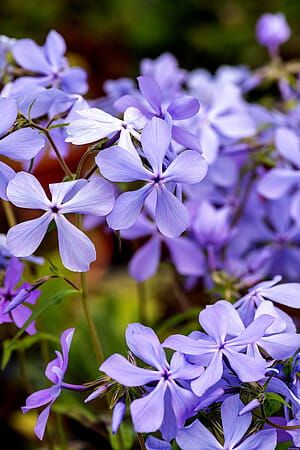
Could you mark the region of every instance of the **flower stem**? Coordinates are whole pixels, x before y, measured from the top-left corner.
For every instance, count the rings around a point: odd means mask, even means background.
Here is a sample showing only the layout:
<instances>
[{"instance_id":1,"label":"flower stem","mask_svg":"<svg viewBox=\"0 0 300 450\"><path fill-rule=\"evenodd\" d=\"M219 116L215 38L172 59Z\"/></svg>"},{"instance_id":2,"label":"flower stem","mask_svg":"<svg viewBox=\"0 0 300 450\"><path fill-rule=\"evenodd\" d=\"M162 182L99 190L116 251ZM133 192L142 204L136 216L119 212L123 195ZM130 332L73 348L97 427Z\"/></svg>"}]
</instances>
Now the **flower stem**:
<instances>
[{"instance_id":1,"label":"flower stem","mask_svg":"<svg viewBox=\"0 0 300 450\"><path fill-rule=\"evenodd\" d=\"M137 282L138 305L138 314L139 322L146 324L147 322L147 301L146 288L145 283L143 283Z\"/></svg>"},{"instance_id":2,"label":"flower stem","mask_svg":"<svg viewBox=\"0 0 300 450\"><path fill-rule=\"evenodd\" d=\"M9 227L16 225L16 220L14 212L12 207L10 203L4 200L1 200L5 216Z\"/></svg>"},{"instance_id":3,"label":"flower stem","mask_svg":"<svg viewBox=\"0 0 300 450\"><path fill-rule=\"evenodd\" d=\"M98 364L102 363L104 359L103 349L102 348L101 343L97 334L96 328L91 313L88 303L88 293L87 286L86 273L81 272L80 276L81 280L81 298L88 329L91 339Z\"/></svg>"},{"instance_id":4,"label":"flower stem","mask_svg":"<svg viewBox=\"0 0 300 450\"><path fill-rule=\"evenodd\" d=\"M143 435L141 433L137 433L137 439L139 443L141 450L146 450L146 447Z\"/></svg>"}]
</instances>

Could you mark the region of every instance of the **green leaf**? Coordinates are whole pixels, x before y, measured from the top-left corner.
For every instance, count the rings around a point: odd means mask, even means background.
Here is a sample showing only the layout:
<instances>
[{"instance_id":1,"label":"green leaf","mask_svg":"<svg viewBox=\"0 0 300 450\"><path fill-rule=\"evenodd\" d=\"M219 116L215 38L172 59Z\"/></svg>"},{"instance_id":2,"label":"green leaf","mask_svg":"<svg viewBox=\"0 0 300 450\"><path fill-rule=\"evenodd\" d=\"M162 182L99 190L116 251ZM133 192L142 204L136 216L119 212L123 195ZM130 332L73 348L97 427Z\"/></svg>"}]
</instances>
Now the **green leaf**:
<instances>
[{"instance_id":1,"label":"green leaf","mask_svg":"<svg viewBox=\"0 0 300 450\"><path fill-rule=\"evenodd\" d=\"M290 405L286 402L284 398L279 395L280 394L270 392L266 392L265 395L267 400L277 401L278 402L285 406L290 407Z\"/></svg>"},{"instance_id":2,"label":"green leaf","mask_svg":"<svg viewBox=\"0 0 300 450\"><path fill-rule=\"evenodd\" d=\"M49 295L48 292L51 289L45 289L43 294L28 320L24 324L17 333L12 340L10 345L13 345L25 331L29 325L51 306L60 303L64 298L69 297L73 295L78 295L78 291L71 289L63 289L57 292L52 293L52 295ZM49 282L48 286L51 284Z\"/></svg>"},{"instance_id":3,"label":"green leaf","mask_svg":"<svg viewBox=\"0 0 300 450\"><path fill-rule=\"evenodd\" d=\"M11 357L12 353L16 350L25 350L29 348L38 342L44 340L51 341L56 343L60 343L58 338L47 333L39 332L32 336L27 336L20 340L16 341L12 343L12 340L5 340L3 343L3 351L1 365L1 369L4 370L8 363Z\"/></svg>"},{"instance_id":4,"label":"green leaf","mask_svg":"<svg viewBox=\"0 0 300 450\"><path fill-rule=\"evenodd\" d=\"M266 401L264 402L264 406L265 412L268 417L270 417L280 410L280 409L283 405L289 407L288 403L279 395L280 394L267 392L265 393L266 397Z\"/></svg>"}]
</instances>

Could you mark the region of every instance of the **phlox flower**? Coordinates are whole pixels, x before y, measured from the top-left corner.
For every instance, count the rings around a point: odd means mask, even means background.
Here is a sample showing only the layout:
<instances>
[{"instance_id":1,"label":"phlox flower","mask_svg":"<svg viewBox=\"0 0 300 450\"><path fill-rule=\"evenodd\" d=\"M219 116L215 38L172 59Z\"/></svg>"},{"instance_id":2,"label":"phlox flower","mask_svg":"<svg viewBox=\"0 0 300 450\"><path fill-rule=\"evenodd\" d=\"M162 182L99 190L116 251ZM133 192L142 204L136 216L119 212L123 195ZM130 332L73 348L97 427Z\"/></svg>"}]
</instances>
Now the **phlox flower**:
<instances>
[{"instance_id":1,"label":"phlox flower","mask_svg":"<svg viewBox=\"0 0 300 450\"><path fill-rule=\"evenodd\" d=\"M289 39L291 32L290 28L286 20L285 16L281 13L266 13L261 16L257 22L256 29L256 36L259 43L267 47L271 56L274 56L278 51L278 47Z\"/></svg>"}]
</instances>

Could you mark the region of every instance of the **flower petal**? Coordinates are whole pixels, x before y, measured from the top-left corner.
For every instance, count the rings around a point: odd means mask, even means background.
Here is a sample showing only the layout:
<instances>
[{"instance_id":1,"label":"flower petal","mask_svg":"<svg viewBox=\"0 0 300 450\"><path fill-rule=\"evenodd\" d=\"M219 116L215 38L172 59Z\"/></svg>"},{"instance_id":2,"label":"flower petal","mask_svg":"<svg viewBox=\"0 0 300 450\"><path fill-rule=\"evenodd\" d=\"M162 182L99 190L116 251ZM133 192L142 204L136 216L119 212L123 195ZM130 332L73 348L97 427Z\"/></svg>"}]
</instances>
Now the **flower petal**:
<instances>
[{"instance_id":1,"label":"flower petal","mask_svg":"<svg viewBox=\"0 0 300 450\"><path fill-rule=\"evenodd\" d=\"M241 440L247 431L250 426L252 418L251 414L245 414L239 417L239 413L244 406L239 397L239 395L234 395L227 398L223 403L221 407L221 413L223 429L225 441L224 446L235 448L236 444Z\"/></svg>"},{"instance_id":2,"label":"flower petal","mask_svg":"<svg viewBox=\"0 0 300 450\"><path fill-rule=\"evenodd\" d=\"M160 114L162 101L163 99L161 90L159 86L153 78L146 76L141 76L137 78L138 80L139 88L142 94L149 104L155 113L156 113Z\"/></svg>"},{"instance_id":3,"label":"flower petal","mask_svg":"<svg viewBox=\"0 0 300 450\"><path fill-rule=\"evenodd\" d=\"M130 275L136 280L140 282L144 281L149 278L153 276L157 271L160 260L161 252L161 241L158 237L154 236L145 244L138 249L130 261L128 268Z\"/></svg>"},{"instance_id":4,"label":"flower petal","mask_svg":"<svg viewBox=\"0 0 300 450\"><path fill-rule=\"evenodd\" d=\"M16 173L13 169L4 163L0 161L0 198L7 201L8 200L7 193L7 187L9 182L15 177Z\"/></svg>"},{"instance_id":5,"label":"flower petal","mask_svg":"<svg viewBox=\"0 0 300 450\"><path fill-rule=\"evenodd\" d=\"M197 245L190 239L185 237L181 237L179 238L172 238L174 239L166 238L164 239L167 246L170 252L171 258L178 272L183 275L199 276L205 274L205 261L204 256Z\"/></svg>"},{"instance_id":6,"label":"flower petal","mask_svg":"<svg viewBox=\"0 0 300 450\"><path fill-rule=\"evenodd\" d=\"M252 357L248 356L248 355L236 352L226 347L226 349L222 351L227 358L231 367L238 376L242 382L250 382L257 381L263 378L265 373L266 365L265 360ZM248 369L251 368L251 370Z\"/></svg>"},{"instance_id":7,"label":"flower petal","mask_svg":"<svg viewBox=\"0 0 300 450\"><path fill-rule=\"evenodd\" d=\"M268 172L260 181L258 185L258 192L262 195L269 199L276 199L281 197L287 193L290 189L300 181L300 173L294 170L284 169L277 169L275 168Z\"/></svg>"},{"instance_id":8,"label":"flower petal","mask_svg":"<svg viewBox=\"0 0 300 450\"><path fill-rule=\"evenodd\" d=\"M256 433L249 437L238 446L235 450L275 450L277 443L277 435L276 430L263 430Z\"/></svg>"},{"instance_id":9,"label":"flower petal","mask_svg":"<svg viewBox=\"0 0 300 450\"><path fill-rule=\"evenodd\" d=\"M9 182L7 190L7 195L10 201L15 205L22 208L35 209L48 210L51 204L38 180L32 175L28 173L24 172L20 172Z\"/></svg>"},{"instance_id":10,"label":"flower petal","mask_svg":"<svg viewBox=\"0 0 300 450\"><path fill-rule=\"evenodd\" d=\"M38 46L33 40L29 39L22 39L17 41L12 50L13 55L17 63L22 67L27 70L41 74L47 74L51 73L51 67L47 61L42 47Z\"/></svg>"},{"instance_id":11,"label":"flower petal","mask_svg":"<svg viewBox=\"0 0 300 450\"><path fill-rule=\"evenodd\" d=\"M191 387L193 391L196 395L200 397L212 386L218 382L221 378L223 374L223 356L221 351L216 351L216 352L212 359L210 364L200 377L196 379L191 382Z\"/></svg>"},{"instance_id":12,"label":"flower petal","mask_svg":"<svg viewBox=\"0 0 300 450\"><path fill-rule=\"evenodd\" d=\"M192 184L197 183L203 180L207 173L208 169L208 165L206 161L203 157L198 151L192 150L186 150L179 154L172 162L168 167L164 173L164 181L168 182L172 181L178 183L185 183Z\"/></svg>"},{"instance_id":13,"label":"flower petal","mask_svg":"<svg viewBox=\"0 0 300 450\"><path fill-rule=\"evenodd\" d=\"M159 231L166 236L172 238L177 237L185 231L189 224L189 215L187 210L185 206L179 201L177 197L170 192L166 187L162 185L157 190L157 200L155 212L155 218Z\"/></svg>"},{"instance_id":14,"label":"flower petal","mask_svg":"<svg viewBox=\"0 0 300 450\"><path fill-rule=\"evenodd\" d=\"M176 441L182 450L200 449L211 450L222 450L223 447L221 445L213 435L198 419L190 425L180 430L179 431L176 437Z\"/></svg>"},{"instance_id":15,"label":"flower petal","mask_svg":"<svg viewBox=\"0 0 300 450\"><path fill-rule=\"evenodd\" d=\"M173 100L172 100L168 108L168 111L174 120L182 120L187 119L194 116L198 113L200 106L199 101L194 97L186 95L181 95Z\"/></svg>"},{"instance_id":16,"label":"flower petal","mask_svg":"<svg viewBox=\"0 0 300 450\"><path fill-rule=\"evenodd\" d=\"M0 130L0 136L1 136L9 130L13 125L17 117L18 113L18 107L16 99L10 98L0 97L0 113L1 117Z\"/></svg>"},{"instance_id":17,"label":"flower petal","mask_svg":"<svg viewBox=\"0 0 300 450\"><path fill-rule=\"evenodd\" d=\"M35 157L40 150L44 147L45 143L44 138L40 135L38 131L30 128L24 128L15 131L0 140L0 154L12 159L19 161L29 160Z\"/></svg>"},{"instance_id":18,"label":"flower petal","mask_svg":"<svg viewBox=\"0 0 300 450\"><path fill-rule=\"evenodd\" d=\"M156 175L160 175L162 170L162 165L169 146L171 141L171 131L170 127L167 122L163 120L156 117L153 117L151 121L145 127L142 132L141 137L143 152L148 160L152 168Z\"/></svg>"}]
</instances>

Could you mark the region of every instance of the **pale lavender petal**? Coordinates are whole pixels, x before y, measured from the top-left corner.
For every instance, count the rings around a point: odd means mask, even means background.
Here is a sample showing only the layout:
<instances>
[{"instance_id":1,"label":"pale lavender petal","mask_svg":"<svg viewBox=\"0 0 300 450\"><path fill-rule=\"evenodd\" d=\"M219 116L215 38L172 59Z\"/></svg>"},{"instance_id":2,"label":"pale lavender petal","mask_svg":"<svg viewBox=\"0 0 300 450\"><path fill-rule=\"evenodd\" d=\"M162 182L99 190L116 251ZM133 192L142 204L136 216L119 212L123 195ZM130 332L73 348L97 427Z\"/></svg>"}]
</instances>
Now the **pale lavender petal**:
<instances>
[{"instance_id":1,"label":"pale lavender petal","mask_svg":"<svg viewBox=\"0 0 300 450\"><path fill-rule=\"evenodd\" d=\"M161 377L160 373L156 371L141 368L136 366L132 364L122 356L118 354L114 354L104 361L104 363L100 366L100 370L113 379L117 381L125 386L141 386L154 381L158 381Z\"/></svg>"},{"instance_id":2,"label":"pale lavender petal","mask_svg":"<svg viewBox=\"0 0 300 450\"><path fill-rule=\"evenodd\" d=\"M164 415L164 398L167 387L167 383L162 380L158 384L151 393L139 399L135 400L131 403L130 407L134 428L136 432L149 433L158 430L162 423Z\"/></svg>"},{"instance_id":3,"label":"pale lavender petal","mask_svg":"<svg viewBox=\"0 0 300 450\"><path fill-rule=\"evenodd\" d=\"M288 283L286 284L281 284L270 288L265 290L261 290L260 293L263 296L277 303L294 308L300 308L300 283Z\"/></svg>"},{"instance_id":4,"label":"pale lavender petal","mask_svg":"<svg viewBox=\"0 0 300 450\"><path fill-rule=\"evenodd\" d=\"M225 441L224 446L235 448L235 445L240 441L247 431L250 426L252 419L251 414L246 414L242 416L239 416L239 412L244 406L240 399L239 400L239 395L231 396L224 401L221 407L221 413L223 429Z\"/></svg>"},{"instance_id":5,"label":"pale lavender petal","mask_svg":"<svg viewBox=\"0 0 300 450\"><path fill-rule=\"evenodd\" d=\"M214 119L214 125L223 135L234 139L238 139L253 136L256 131L256 127L254 121L246 114L240 112L232 114L220 116Z\"/></svg>"},{"instance_id":6,"label":"pale lavender petal","mask_svg":"<svg viewBox=\"0 0 300 450\"><path fill-rule=\"evenodd\" d=\"M52 220L51 214L47 213L39 218L27 221L16 225L9 230L7 236L7 245L9 250L14 256L21 257L26 257L32 255L40 245L47 231L49 225Z\"/></svg>"},{"instance_id":7,"label":"pale lavender petal","mask_svg":"<svg viewBox=\"0 0 300 450\"><path fill-rule=\"evenodd\" d=\"M12 50L13 55L17 63L22 67L27 70L41 74L47 74L51 72L51 67L47 61L42 47L38 46L33 40L29 39L22 39L17 41Z\"/></svg>"},{"instance_id":8,"label":"pale lavender petal","mask_svg":"<svg viewBox=\"0 0 300 450\"><path fill-rule=\"evenodd\" d=\"M237 450L275 450L277 443L277 434L275 429L270 430L263 430L256 433L249 437L242 443L238 446L234 448Z\"/></svg>"},{"instance_id":9,"label":"pale lavender petal","mask_svg":"<svg viewBox=\"0 0 300 450\"><path fill-rule=\"evenodd\" d=\"M102 175L111 181L118 182L129 182L139 180L149 181L153 177L152 173L144 167L140 159L133 155L123 148L115 146L111 148L100 151L100 152L96 158L96 162Z\"/></svg>"},{"instance_id":10,"label":"pale lavender petal","mask_svg":"<svg viewBox=\"0 0 300 450\"><path fill-rule=\"evenodd\" d=\"M181 144L184 148L196 150L200 150L200 145L199 138L185 129L181 127L174 125L173 124L172 131L172 137L177 143Z\"/></svg>"},{"instance_id":11,"label":"pale lavender petal","mask_svg":"<svg viewBox=\"0 0 300 450\"><path fill-rule=\"evenodd\" d=\"M212 128L210 124L204 124L201 126L200 137L200 141L201 149L205 158L209 164L211 164L216 161L220 145L220 139L216 131Z\"/></svg>"},{"instance_id":12,"label":"pale lavender petal","mask_svg":"<svg viewBox=\"0 0 300 450\"><path fill-rule=\"evenodd\" d=\"M60 78L60 85L62 90L69 94L75 93L83 95L86 94L89 88L87 80L87 74L85 70L80 67L70 67L67 72L63 73Z\"/></svg>"},{"instance_id":13,"label":"pale lavender petal","mask_svg":"<svg viewBox=\"0 0 300 450\"><path fill-rule=\"evenodd\" d=\"M262 195L270 199L276 199L281 197L284 195L294 186L300 181L300 173L294 170L284 169L272 169L262 178L258 185L258 192Z\"/></svg>"},{"instance_id":14,"label":"pale lavender petal","mask_svg":"<svg viewBox=\"0 0 300 450\"><path fill-rule=\"evenodd\" d=\"M240 346L244 346L253 343L257 342L261 337L263 337L266 331L273 323L275 319L269 315L263 314L256 318L239 336L232 339L226 343L226 348L231 347Z\"/></svg>"},{"instance_id":15,"label":"pale lavender petal","mask_svg":"<svg viewBox=\"0 0 300 450\"><path fill-rule=\"evenodd\" d=\"M228 360L230 365L239 378L243 382L248 382L257 381L263 378L265 374L266 364L264 360L251 357L245 354L240 353L233 351L227 347L222 351ZM248 369L251 368L251 370Z\"/></svg>"},{"instance_id":16,"label":"pale lavender petal","mask_svg":"<svg viewBox=\"0 0 300 450\"><path fill-rule=\"evenodd\" d=\"M152 190L152 186L147 185L142 188L135 191L125 192L123 193L116 199L114 207L111 213L108 215L107 220L109 227L116 230L121 229L125 229L131 227L135 222L144 204L146 198Z\"/></svg>"},{"instance_id":17,"label":"pale lavender petal","mask_svg":"<svg viewBox=\"0 0 300 450\"><path fill-rule=\"evenodd\" d=\"M50 387L50 388L45 389L35 392L28 397L27 397L26 401L26 405L22 408L22 412L26 414L29 410L43 406L52 401L53 399L57 394L57 388Z\"/></svg>"},{"instance_id":18,"label":"pale lavender petal","mask_svg":"<svg viewBox=\"0 0 300 450\"><path fill-rule=\"evenodd\" d=\"M62 334L60 339L61 343L63 359L63 364L62 368L63 372L65 372L67 368L68 364L68 357L73 337L75 330L75 328L72 328L65 330Z\"/></svg>"},{"instance_id":19,"label":"pale lavender petal","mask_svg":"<svg viewBox=\"0 0 300 450\"><path fill-rule=\"evenodd\" d=\"M199 102L196 98L189 96L185 95L181 95L173 100L172 100L168 108L168 111L174 120L181 120L189 118L194 116L198 113L200 106Z\"/></svg>"},{"instance_id":20,"label":"pale lavender petal","mask_svg":"<svg viewBox=\"0 0 300 450\"><path fill-rule=\"evenodd\" d=\"M38 180L32 175L28 173L24 172L20 172L9 182L7 190L7 195L10 201L17 206L22 208L35 209L48 210L51 204Z\"/></svg>"},{"instance_id":21,"label":"pale lavender petal","mask_svg":"<svg viewBox=\"0 0 300 450\"><path fill-rule=\"evenodd\" d=\"M182 428L186 420L190 417L195 401L195 395L190 391L181 387L177 384L172 381L169 385L169 389L171 393L171 401L172 407L174 411L178 428Z\"/></svg>"},{"instance_id":22,"label":"pale lavender petal","mask_svg":"<svg viewBox=\"0 0 300 450\"><path fill-rule=\"evenodd\" d=\"M185 183L192 184L200 182L206 175L208 170L208 166L206 161L198 151L192 150L186 150L178 155L168 167L164 173L164 182L170 182Z\"/></svg>"},{"instance_id":23,"label":"pale lavender petal","mask_svg":"<svg viewBox=\"0 0 300 450\"><path fill-rule=\"evenodd\" d=\"M145 444L146 446L146 450L172 450L171 444L169 442L163 441L152 436L149 436L146 441Z\"/></svg>"},{"instance_id":24,"label":"pale lavender petal","mask_svg":"<svg viewBox=\"0 0 300 450\"><path fill-rule=\"evenodd\" d=\"M171 239L167 238L164 239L167 246L170 252L171 258L179 274L186 275L199 276L204 274L205 270L205 259L203 254L200 250L198 246L190 239L185 237Z\"/></svg>"},{"instance_id":25,"label":"pale lavender petal","mask_svg":"<svg viewBox=\"0 0 300 450\"><path fill-rule=\"evenodd\" d=\"M198 420L196 420L190 425L180 430L179 431L176 437L176 441L182 450L200 449L211 450L222 450L223 447L206 427Z\"/></svg>"},{"instance_id":26,"label":"pale lavender petal","mask_svg":"<svg viewBox=\"0 0 300 450\"><path fill-rule=\"evenodd\" d=\"M161 90L159 86L153 78L146 76L142 76L138 77L138 82L140 90L142 94L149 104L155 113L156 113L160 114L161 108L162 98L162 94Z\"/></svg>"},{"instance_id":27,"label":"pale lavender petal","mask_svg":"<svg viewBox=\"0 0 300 450\"><path fill-rule=\"evenodd\" d=\"M4 286L8 291L12 291L20 280L21 280L24 269L24 264L17 258L12 257L9 262L6 269L4 281Z\"/></svg>"},{"instance_id":28,"label":"pale lavender petal","mask_svg":"<svg viewBox=\"0 0 300 450\"><path fill-rule=\"evenodd\" d=\"M140 282L144 281L149 278L153 276L156 272L160 261L161 251L161 241L156 235L145 244L138 249L130 261L128 268L130 275L136 280Z\"/></svg>"},{"instance_id":29,"label":"pale lavender petal","mask_svg":"<svg viewBox=\"0 0 300 450\"><path fill-rule=\"evenodd\" d=\"M202 327L207 333L207 334L213 338L218 345L223 344L226 336L228 332L229 323L229 319L227 309L223 304L219 303L211 306L206 307L199 315L199 321Z\"/></svg>"},{"instance_id":30,"label":"pale lavender petal","mask_svg":"<svg viewBox=\"0 0 300 450\"><path fill-rule=\"evenodd\" d=\"M19 161L29 160L35 157L40 150L44 147L45 143L44 138L40 135L38 131L30 128L24 128L15 131L0 140L0 154L12 159Z\"/></svg>"},{"instance_id":31,"label":"pale lavender petal","mask_svg":"<svg viewBox=\"0 0 300 450\"><path fill-rule=\"evenodd\" d=\"M272 358L279 360L287 359L293 356L297 351L300 347L300 335L295 333L280 333L282 334L277 334L269 336L263 337L257 344L262 347Z\"/></svg>"},{"instance_id":32,"label":"pale lavender petal","mask_svg":"<svg viewBox=\"0 0 300 450\"><path fill-rule=\"evenodd\" d=\"M18 328L22 328L25 323L29 318L32 314L32 310L27 307L23 305L20 305L14 309L11 313L14 322ZM25 331L30 335L34 335L36 332L35 322L31 322L29 326L27 327Z\"/></svg>"},{"instance_id":33,"label":"pale lavender petal","mask_svg":"<svg viewBox=\"0 0 300 450\"><path fill-rule=\"evenodd\" d=\"M112 433L115 434L116 434L124 417L126 411L126 407L124 402L122 401L118 401L114 407L112 417Z\"/></svg>"},{"instance_id":34,"label":"pale lavender petal","mask_svg":"<svg viewBox=\"0 0 300 450\"><path fill-rule=\"evenodd\" d=\"M281 155L289 161L296 165L296 167L300 167L300 148L298 136L291 130L287 128L281 127L276 129L274 135L275 146L279 153Z\"/></svg>"},{"instance_id":35,"label":"pale lavender petal","mask_svg":"<svg viewBox=\"0 0 300 450\"><path fill-rule=\"evenodd\" d=\"M9 130L13 125L17 117L18 113L18 107L16 99L0 97L0 112L1 116L0 131L0 136L1 136Z\"/></svg>"},{"instance_id":36,"label":"pale lavender petal","mask_svg":"<svg viewBox=\"0 0 300 450\"><path fill-rule=\"evenodd\" d=\"M62 36L54 30L52 30L48 33L44 47L47 55L48 60L55 71L56 70L60 69L61 61L62 63L62 58L66 51L66 45L64 40Z\"/></svg>"},{"instance_id":37,"label":"pale lavender petal","mask_svg":"<svg viewBox=\"0 0 300 450\"><path fill-rule=\"evenodd\" d=\"M191 387L193 391L197 396L201 396L212 386L218 382L221 378L223 374L223 357L221 351L216 351L216 352L208 367L200 377L196 379L191 382Z\"/></svg>"},{"instance_id":38,"label":"pale lavender petal","mask_svg":"<svg viewBox=\"0 0 300 450\"><path fill-rule=\"evenodd\" d=\"M52 204L59 206L64 202L66 202L73 198L73 196L81 190L88 182L88 181L84 179L79 179L81 180L76 180L49 184L49 188L52 198Z\"/></svg>"},{"instance_id":39,"label":"pale lavender petal","mask_svg":"<svg viewBox=\"0 0 300 450\"><path fill-rule=\"evenodd\" d=\"M154 367L159 371L168 366L165 353L163 348L157 336L154 331L150 328L138 323L129 324L126 330L126 341L128 346L133 353L139 358L148 364Z\"/></svg>"},{"instance_id":40,"label":"pale lavender petal","mask_svg":"<svg viewBox=\"0 0 300 450\"><path fill-rule=\"evenodd\" d=\"M50 405L44 409L40 414L38 417L35 428L34 429L35 433L40 440L42 440L43 439L47 423L52 405Z\"/></svg>"},{"instance_id":41,"label":"pale lavender petal","mask_svg":"<svg viewBox=\"0 0 300 450\"><path fill-rule=\"evenodd\" d=\"M188 212L186 208L175 195L174 195L163 185L158 187L157 192L157 200L155 212L155 218L159 231L166 236L172 238L177 237L185 231L189 224L189 216Z\"/></svg>"},{"instance_id":42,"label":"pale lavender petal","mask_svg":"<svg viewBox=\"0 0 300 450\"><path fill-rule=\"evenodd\" d=\"M189 337L182 335L177 334L170 336L164 341L163 346L167 348L170 348L174 350L182 352L189 355L198 355L206 353L213 353L217 350L217 346L212 342L195 340Z\"/></svg>"},{"instance_id":43,"label":"pale lavender petal","mask_svg":"<svg viewBox=\"0 0 300 450\"><path fill-rule=\"evenodd\" d=\"M72 271L79 272L84 272L89 270L90 265L96 258L96 251L93 243L82 231L77 228L62 215L55 213L54 217L57 227L58 234L59 250L62 261L65 267Z\"/></svg>"},{"instance_id":44,"label":"pale lavender petal","mask_svg":"<svg viewBox=\"0 0 300 450\"><path fill-rule=\"evenodd\" d=\"M143 152L148 160L152 168L156 175L160 175L162 168L163 161L171 141L171 130L169 125L164 120L154 117L145 127L142 132L141 137Z\"/></svg>"},{"instance_id":45,"label":"pale lavender petal","mask_svg":"<svg viewBox=\"0 0 300 450\"><path fill-rule=\"evenodd\" d=\"M97 216L104 216L111 212L114 204L114 193L112 185L107 181L100 177L94 177L74 195L74 197L64 203L60 209L63 214L67 213L90 214Z\"/></svg>"},{"instance_id":46,"label":"pale lavender petal","mask_svg":"<svg viewBox=\"0 0 300 450\"><path fill-rule=\"evenodd\" d=\"M6 164L2 162L0 162L0 198L7 201L8 200L7 193L7 187L9 182L15 177L16 173L13 169Z\"/></svg>"}]
</instances>

